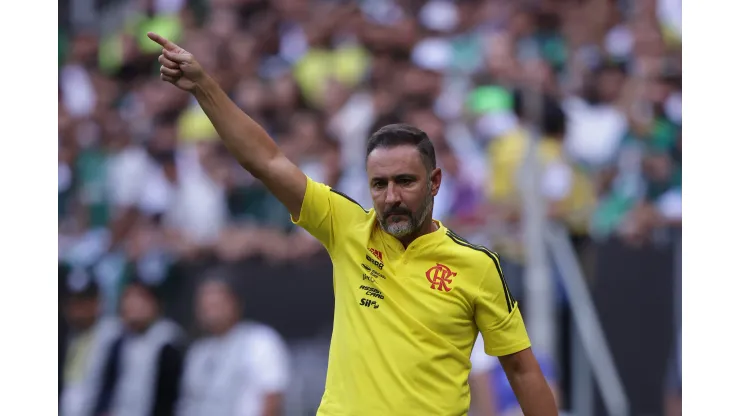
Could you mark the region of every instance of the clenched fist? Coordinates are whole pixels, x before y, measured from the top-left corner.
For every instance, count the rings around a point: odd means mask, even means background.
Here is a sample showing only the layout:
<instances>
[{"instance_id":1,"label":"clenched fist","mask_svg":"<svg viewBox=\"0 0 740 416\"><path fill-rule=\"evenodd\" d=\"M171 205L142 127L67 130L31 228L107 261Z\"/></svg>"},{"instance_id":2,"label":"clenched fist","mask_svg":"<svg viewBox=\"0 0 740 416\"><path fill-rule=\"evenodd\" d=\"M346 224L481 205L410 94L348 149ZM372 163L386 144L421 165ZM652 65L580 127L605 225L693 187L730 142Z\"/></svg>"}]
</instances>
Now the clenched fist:
<instances>
[{"instance_id":1,"label":"clenched fist","mask_svg":"<svg viewBox=\"0 0 740 416\"><path fill-rule=\"evenodd\" d=\"M150 39L163 47L162 53L159 57L158 60L161 65L160 70L160 78L165 81L170 83L183 90L188 92L192 91L199 82L205 77L205 73L199 63L194 59L193 55L169 40L155 33L150 32L147 34Z\"/></svg>"}]
</instances>

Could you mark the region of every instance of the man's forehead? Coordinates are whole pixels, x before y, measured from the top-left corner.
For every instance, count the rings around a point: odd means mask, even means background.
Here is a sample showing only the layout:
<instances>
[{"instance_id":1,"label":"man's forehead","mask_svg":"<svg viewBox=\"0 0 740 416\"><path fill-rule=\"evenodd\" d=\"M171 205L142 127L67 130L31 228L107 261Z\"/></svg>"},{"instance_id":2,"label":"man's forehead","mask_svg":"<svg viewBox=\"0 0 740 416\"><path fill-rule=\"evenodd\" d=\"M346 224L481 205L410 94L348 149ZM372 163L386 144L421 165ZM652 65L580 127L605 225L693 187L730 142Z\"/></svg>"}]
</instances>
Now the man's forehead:
<instances>
[{"instance_id":1,"label":"man's forehead","mask_svg":"<svg viewBox=\"0 0 740 416\"><path fill-rule=\"evenodd\" d=\"M216 279L203 282L200 288L201 293L218 293L218 294L230 292L230 287L226 282Z\"/></svg>"},{"instance_id":2,"label":"man's forehead","mask_svg":"<svg viewBox=\"0 0 740 416\"><path fill-rule=\"evenodd\" d=\"M386 148L375 148L368 156L366 167L368 173L386 176L395 175L405 173L418 173L425 169L421 155L416 147L408 145L402 145Z\"/></svg>"}]
</instances>

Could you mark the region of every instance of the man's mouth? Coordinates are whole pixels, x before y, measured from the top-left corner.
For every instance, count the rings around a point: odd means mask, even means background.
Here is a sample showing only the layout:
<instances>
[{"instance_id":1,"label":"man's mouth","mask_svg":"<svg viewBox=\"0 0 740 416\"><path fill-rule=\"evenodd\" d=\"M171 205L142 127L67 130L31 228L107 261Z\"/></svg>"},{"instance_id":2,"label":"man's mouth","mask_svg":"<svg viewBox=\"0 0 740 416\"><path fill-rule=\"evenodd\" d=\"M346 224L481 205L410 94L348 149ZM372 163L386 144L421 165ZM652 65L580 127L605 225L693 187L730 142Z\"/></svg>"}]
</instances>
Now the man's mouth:
<instances>
[{"instance_id":1,"label":"man's mouth","mask_svg":"<svg viewBox=\"0 0 740 416\"><path fill-rule=\"evenodd\" d=\"M386 219L390 219L394 217L409 217L409 214L407 213L395 212L397 213L390 213L386 215Z\"/></svg>"},{"instance_id":2,"label":"man's mouth","mask_svg":"<svg viewBox=\"0 0 740 416\"><path fill-rule=\"evenodd\" d=\"M408 214L397 213L393 214L389 214L385 216L386 221L394 222L408 220L411 216Z\"/></svg>"}]
</instances>

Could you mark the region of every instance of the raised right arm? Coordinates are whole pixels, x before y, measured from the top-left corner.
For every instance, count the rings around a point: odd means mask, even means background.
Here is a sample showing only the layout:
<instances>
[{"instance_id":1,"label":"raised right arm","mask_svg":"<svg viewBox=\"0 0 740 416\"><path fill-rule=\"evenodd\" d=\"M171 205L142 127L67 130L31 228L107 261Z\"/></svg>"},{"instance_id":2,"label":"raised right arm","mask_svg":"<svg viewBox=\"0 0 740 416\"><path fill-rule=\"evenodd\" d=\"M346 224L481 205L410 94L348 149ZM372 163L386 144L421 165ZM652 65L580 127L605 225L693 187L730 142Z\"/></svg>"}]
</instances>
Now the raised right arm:
<instances>
[{"instance_id":1,"label":"raised right arm","mask_svg":"<svg viewBox=\"0 0 740 416\"><path fill-rule=\"evenodd\" d=\"M242 111L237 106L217 84L211 77L206 75L203 81L196 84L193 94L221 137L224 144L240 165L265 184L270 191L286 206L293 217L298 220L306 188L306 175L284 155L263 128Z\"/></svg>"},{"instance_id":2,"label":"raised right arm","mask_svg":"<svg viewBox=\"0 0 740 416\"><path fill-rule=\"evenodd\" d=\"M179 88L192 93L210 120L227 148L240 164L255 177L263 182L267 187L287 208L295 220L299 218L308 180L304 173L283 154L265 130L240 109L205 71L190 53L168 40L154 33L149 33L148 36L163 47L163 52L159 59L162 79L171 83Z\"/></svg>"}]
</instances>

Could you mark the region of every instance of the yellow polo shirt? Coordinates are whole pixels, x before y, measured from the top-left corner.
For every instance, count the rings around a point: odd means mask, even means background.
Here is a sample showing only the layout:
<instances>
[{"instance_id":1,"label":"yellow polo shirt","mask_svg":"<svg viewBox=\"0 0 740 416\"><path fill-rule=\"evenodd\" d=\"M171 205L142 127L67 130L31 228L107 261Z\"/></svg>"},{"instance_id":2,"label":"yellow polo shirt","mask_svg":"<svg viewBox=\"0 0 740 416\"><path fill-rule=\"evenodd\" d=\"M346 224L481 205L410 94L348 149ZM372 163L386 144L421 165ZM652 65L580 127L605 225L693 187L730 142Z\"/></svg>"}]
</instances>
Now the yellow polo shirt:
<instances>
[{"instance_id":1,"label":"yellow polo shirt","mask_svg":"<svg viewBox=\"0 0 740 416\"><path fill-rule=\"evenodd\" d=\"M436 231L418 238L406 249L378 226L374 210L367 211L348 197L308 178L306 193L297 223L323 243L332 258L335 301L334 322L325 392L318 412L321 416L466 415L470 401L468 381L471 351L479 330L483 335L486 354L497 356L513 354L531 346L516 302L511 296L502 275L497 255L482 247L470 244L439 223Z\"/></svg>"}]
</instances>

